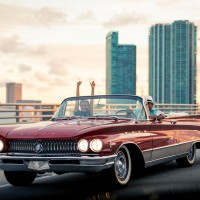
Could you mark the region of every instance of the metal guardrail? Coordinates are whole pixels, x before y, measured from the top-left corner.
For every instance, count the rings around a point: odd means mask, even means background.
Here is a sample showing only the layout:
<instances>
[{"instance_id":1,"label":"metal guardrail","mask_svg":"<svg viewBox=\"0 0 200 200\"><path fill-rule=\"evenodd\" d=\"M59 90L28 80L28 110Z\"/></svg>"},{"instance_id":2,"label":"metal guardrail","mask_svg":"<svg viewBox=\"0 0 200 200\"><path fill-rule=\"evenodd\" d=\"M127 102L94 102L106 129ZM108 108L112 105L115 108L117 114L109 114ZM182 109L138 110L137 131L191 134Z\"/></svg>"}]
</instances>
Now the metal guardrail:
<instances>
[{"instance_id":1,"label":"metal guardrail","mask_svg":"<svg viewBox=\"0 0 200 200\"><path fill-rule=\"evenodd\" d=\"M184 113L189 115L193 115L200 114L200 104L156 104L155 108L163 111L163 112L167 114L174 113L181 113L185 114Z\"/></svg>"},{"instance_id":2,"label":"metal guardrail","mask_svg":"<svg viewBox=\"0 0 200 200\"><path fill-rule=\"evenodd\" d=\"M0 124L21 123L27 123L40 121L49 120L52 116L57 110L60 104L51 104L31 103L8 103L4 104L0 104ZM155 108L160 110L164 112L166 114L174 113L181 114L187 114L189 115L200 114L200 104L157 104L156 103Z\"/></svg>"},{"instance_id":3,"label":"metal guardrail","mask_svg":"<svg viewBox=\"0 0 200 200\"><path fill-rule=\"evenodd\" d=\"M35 122L40 121L47 120L51 118L58 108L60 104L50 104L32 103L8 103L4 104L0 104L0 124L19 123Z\"/></svg>"}]
</instances>

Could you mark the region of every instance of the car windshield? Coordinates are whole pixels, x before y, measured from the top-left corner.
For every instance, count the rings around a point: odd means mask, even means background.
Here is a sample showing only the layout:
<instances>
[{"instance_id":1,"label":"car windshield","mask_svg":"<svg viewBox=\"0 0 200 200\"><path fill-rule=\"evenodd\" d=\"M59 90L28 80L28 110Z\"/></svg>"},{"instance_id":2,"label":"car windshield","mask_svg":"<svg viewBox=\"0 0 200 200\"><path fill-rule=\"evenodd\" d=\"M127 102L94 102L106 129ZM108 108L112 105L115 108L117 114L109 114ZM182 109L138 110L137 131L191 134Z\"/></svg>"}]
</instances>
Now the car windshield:
<instances>
[{"instance_id":1,"label":"car windshield","mask_svg":"<svg viewBox=\"0 0 200 200\"><path fill-rule=\"evenodd\" d=\"M94 96L84 96L74 97L68 98L64 100L55 114L54 113L53 119L58 118L67 118L65 119L80 117L86 118L84 117L93 117L97 118L106 117L129 118L134 119L146 119L146 115L143 104L142 98L137 96L125 95L98 95Z\"/></svg>"}]
</instances>

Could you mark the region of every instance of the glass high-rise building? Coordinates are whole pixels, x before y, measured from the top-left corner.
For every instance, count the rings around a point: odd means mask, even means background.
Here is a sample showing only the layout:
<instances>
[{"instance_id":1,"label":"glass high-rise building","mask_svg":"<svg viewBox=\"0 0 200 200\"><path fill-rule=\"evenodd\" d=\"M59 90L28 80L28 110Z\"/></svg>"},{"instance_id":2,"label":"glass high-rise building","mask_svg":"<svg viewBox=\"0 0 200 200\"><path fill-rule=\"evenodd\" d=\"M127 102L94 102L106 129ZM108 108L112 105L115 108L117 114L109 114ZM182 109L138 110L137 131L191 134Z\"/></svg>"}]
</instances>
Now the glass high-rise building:
<instances>
[{"instance_id":1,"label":"glass high-rise building","mask_svg":"<svg viewBox=\"0 0 200 200\"><path fill-rule=\"evenodd\" d=\"M170 86L169 88L170 79L171 63L170 65L171 59L171 53L170 55L171 43L170 37L171 35L171 30L170 25L164 24L158 24L156 25L151 27L150 31L149 40L149 94L152 95L155 101L162 103L170 102Z\"/></svg>"},{"instance_id":2,"label":"glass high-rise building","mask_svg":"<svg viewBox=\"0 0 200 200\"><path fill-rule=\"evenodd\" d=\"M197 29L195 25L189 21L185 20L186 21L175 21L171 24L158 24L154 25L150 28L149 41L149 94L153 97L156 102L163 103L188 104L196 103L196 54L197 44L196 46Z\"/></svg>"},{"instance_id":3,"label":"glass high-rise building","mask_svg":"<svg viewBox=\"0 0 200 200\"><path fill-rule=\"evenodd\" d=\"M136 46L134 45L119 45L118 42L118 32L109 32L106 36L106 94L130 94L135 95L136 93Z\"/></svg>"}]
</instances>

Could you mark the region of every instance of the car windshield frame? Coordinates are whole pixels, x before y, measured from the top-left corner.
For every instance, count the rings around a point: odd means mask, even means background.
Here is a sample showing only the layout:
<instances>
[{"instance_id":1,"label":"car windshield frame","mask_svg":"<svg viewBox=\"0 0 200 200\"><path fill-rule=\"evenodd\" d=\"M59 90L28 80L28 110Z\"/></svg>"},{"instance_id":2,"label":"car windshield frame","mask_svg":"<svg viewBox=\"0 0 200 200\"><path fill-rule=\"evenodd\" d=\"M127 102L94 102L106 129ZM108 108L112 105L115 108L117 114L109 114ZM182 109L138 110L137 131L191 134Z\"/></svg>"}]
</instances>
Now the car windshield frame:
<instances>
[{"instance_id":1,"label":"car windshield frame","mask_svg":"<svg viewBox=\"0 0 200 200\"><path fill-rule=\"evenodd\" d=\"M64 99L58 109L52 117L51 120L54 119L68 119L87 118L107 118L114 119L119 118L117 119L126 118L138 120L144 120L148 119L146 108L144 105L144 102L142 97L135 95L111 94L113 95L103 95L83 96L77 96L71 97ZM67 105L74 101L78 102L78 106L80 106L80 102L83 101L89 101L91 107L92 105L92 113L94 109L95 110L93 106L94 100L98 102L95 106L99 105L99 109L100 108L108 105L99 103L103 99L105 101L119 101L123 100L129 102L133 101L135 103L132 105L136 105L136 103L139 104L140 110L140 116L142 116L143 117L138 117L134 113L135 112L135 108L133 108L133 114L130 118L127 113L132 111L132 109L127 109L128 105L130 104L126 103L124 104L126 109L121 109L120 112L122 112L121 115L115 114L107 114L97 115L97 114L85 116L68 115L66 115ZM111 102L112 107L113 106L119 105L116 103L112 104ZM74 111L72 112L75 112L75 108ZM124 112L127 111L129 112Z\"/></svg>"}]
</instances>

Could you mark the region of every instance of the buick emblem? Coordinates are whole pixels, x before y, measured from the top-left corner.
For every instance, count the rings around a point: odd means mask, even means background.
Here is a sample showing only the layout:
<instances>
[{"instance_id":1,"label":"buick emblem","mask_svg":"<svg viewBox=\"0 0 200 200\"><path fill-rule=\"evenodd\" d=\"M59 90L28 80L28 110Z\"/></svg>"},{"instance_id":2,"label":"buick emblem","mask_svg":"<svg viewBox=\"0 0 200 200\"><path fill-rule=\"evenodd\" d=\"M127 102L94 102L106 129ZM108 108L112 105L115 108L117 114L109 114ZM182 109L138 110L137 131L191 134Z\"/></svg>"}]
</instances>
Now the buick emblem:
<instances>
[{"instance_id":1,"label":"buick emblem","mask_svg":"<svg viewBox=\"0 0 200 200\"><path fill-rule=\"evenodd\" d=\"M41 153L39 152L43 151L43 147L42 144L37 144L35 147L35 152L37 153Z\"/></svg>"}]
</instances>

